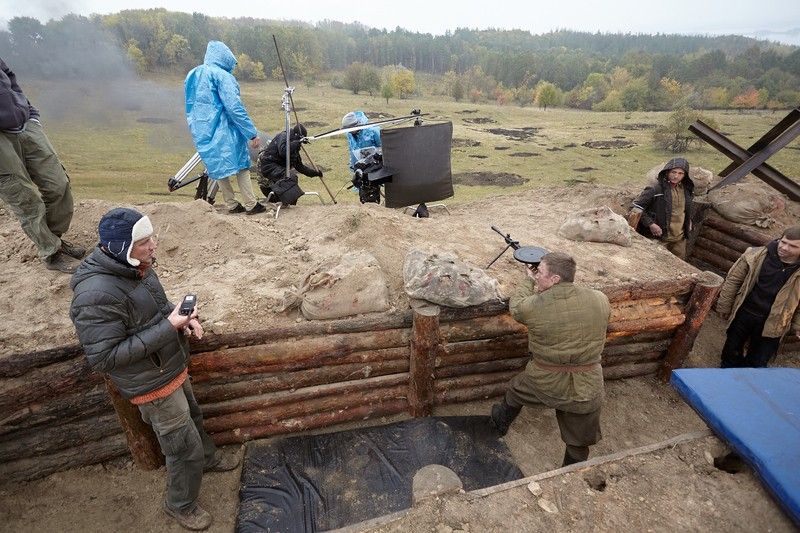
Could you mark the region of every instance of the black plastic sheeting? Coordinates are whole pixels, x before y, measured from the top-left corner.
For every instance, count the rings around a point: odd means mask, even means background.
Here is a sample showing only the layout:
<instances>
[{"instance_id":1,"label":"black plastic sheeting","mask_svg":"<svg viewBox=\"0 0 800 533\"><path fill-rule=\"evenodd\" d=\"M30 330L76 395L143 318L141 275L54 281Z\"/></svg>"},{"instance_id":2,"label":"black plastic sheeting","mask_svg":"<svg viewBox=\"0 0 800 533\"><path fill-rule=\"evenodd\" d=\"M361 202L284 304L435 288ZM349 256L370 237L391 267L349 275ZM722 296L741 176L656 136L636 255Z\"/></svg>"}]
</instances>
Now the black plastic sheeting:
<instances>
[{"instance_id":1,"label":"black plastic sheeting","mask_svg":"<svg viewBox=\"0 0 800 533\"><path fill-rule=\"evenodd\" d=\"M384 185L386 207L397 208L446 199L454 195L451 168L452 122L399 128L392 128L381 131L382 152L384 165L394 170L392 181Z\"/></svg>"},{"instance_id":2,"label":"black plastic sheeting","mask_svg":"<svg viewBox=\"0 0 800 533\"><path fill-rule=\"evenodd\" d=\"M458 475L467 491L486 487L522 478L523 474L513 462L507 447L485 417L434 417L414 419L389 425L335 433L284 438L264 444L249 444L242 473L236 532L305 532L322 531L342 527L411 507L413 475L421 468L432 463L446 466Z\"/></svg>"}]
</instances>

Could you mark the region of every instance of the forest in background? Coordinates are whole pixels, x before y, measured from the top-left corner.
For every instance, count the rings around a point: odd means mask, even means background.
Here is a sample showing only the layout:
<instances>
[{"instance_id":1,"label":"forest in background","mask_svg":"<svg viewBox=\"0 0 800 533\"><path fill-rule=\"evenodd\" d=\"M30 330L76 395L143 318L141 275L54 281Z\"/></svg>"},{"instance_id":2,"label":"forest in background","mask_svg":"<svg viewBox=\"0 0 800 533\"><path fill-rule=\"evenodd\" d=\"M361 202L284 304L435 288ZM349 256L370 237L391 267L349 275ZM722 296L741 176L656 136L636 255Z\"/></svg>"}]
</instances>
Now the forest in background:
<instances>
[{"instance_id":1,"label":"forest in background","mask_svg":"<svg viewBox=\"0 0 800 533\"><path fill-rule=\"evenodd\" d=\"M6 31L0 31L0 55L19 73L46 79L108 79L133 72L183 74L202 61L208 40L226 41L238 58L237 75L243 81L281 78L273 37L277 38L286 72L293 84L300 80L309 86L327 79L335 87L399 98L422 93L445 95L457 100L508 105L561 106L602 111L668 110L686 107L708 109L780 109L800 105L800 48L734 35L713 37L658 34L589 33L564 30L535 35L525 31L458 29L440 36L397 29L390 31L331 21L314 24L246 18L219 18L150 8L88 17L72 15L45 23L26 17L12 18Z\"/></svg>"}]
</instances>

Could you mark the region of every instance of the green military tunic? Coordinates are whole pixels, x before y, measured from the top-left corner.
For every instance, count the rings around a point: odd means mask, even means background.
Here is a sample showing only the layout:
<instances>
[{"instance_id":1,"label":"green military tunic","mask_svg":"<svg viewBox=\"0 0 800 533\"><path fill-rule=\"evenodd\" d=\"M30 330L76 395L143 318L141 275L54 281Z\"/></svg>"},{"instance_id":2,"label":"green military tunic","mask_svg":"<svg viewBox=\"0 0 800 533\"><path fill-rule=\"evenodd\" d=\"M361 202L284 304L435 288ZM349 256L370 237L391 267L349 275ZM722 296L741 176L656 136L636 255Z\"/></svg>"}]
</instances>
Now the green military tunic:
<instances>
[{"instance_id":1,"label":"green military tunic","mask_svg":"<svg viewBox=\"0 0 800 533\"><path fill-rule=\"evenodd\" d=\"M610 313L610 305L607 298L602 292L568 282L561 282L540 293L535 292L533 281L529 279L511 299L509 305L512 317L527 326L529 331L529 349L532 357L524 372L526 378L512 382L518 393L531 395L547 406L569 413L584 414L599 410L604 397L604 383L600 364Z\"/></svg>"}]
</instances>

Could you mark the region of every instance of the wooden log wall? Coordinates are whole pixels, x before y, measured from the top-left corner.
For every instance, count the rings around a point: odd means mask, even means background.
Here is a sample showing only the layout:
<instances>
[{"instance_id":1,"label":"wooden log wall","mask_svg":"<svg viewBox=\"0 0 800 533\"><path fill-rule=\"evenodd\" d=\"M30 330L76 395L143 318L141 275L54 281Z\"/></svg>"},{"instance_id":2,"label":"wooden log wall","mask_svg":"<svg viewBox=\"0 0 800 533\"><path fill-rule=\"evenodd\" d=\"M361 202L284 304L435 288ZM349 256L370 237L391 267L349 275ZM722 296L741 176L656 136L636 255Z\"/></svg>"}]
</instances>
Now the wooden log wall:
<instances>
[{"instance_id":1,"label":"wooden log wall","mask_svg":"<svg viewBox=\"0 0 800 533\"><path fill-rule=\"evenodd\" d=\"M429 414L434 406L501 396L509 379L527 364L527 332L508 315L506 301L477 307L419 312L406 311L378 316L305 323L240 334L217 335L192 344L193 359L190 368L195 393L204 410L206 430L218 444L242 442L252 439L316 429L377 417ZM155 440L142 437L136 426L137 409L129 409L116 398L117 414L102 376L89 370L77 345L30 354L13 355L0 361L0 479L7 481L38 478L59 470L99 462L134 451L138 465L146 467L158 462ZM612 304L612 315L603 356L604 378L612 379L656 373L671 345L673 331L687 320L685 308L697 280L684 278L603 288Z\"/></svg>"},{"instance_id":2,"label":"wooden log wall","mask_svg":"<svg viewBox=\"0 0 800 533\"><path fill-rule=\"evenodd\" d=\"M765 234L750 227L730 222L716 215L709 215L704 220L700 230L695 240L688 260L703 268L707 268L720 275L724 276L733 264L748 247L762 246L777 237Z\"/></svg>"}]
</instances>

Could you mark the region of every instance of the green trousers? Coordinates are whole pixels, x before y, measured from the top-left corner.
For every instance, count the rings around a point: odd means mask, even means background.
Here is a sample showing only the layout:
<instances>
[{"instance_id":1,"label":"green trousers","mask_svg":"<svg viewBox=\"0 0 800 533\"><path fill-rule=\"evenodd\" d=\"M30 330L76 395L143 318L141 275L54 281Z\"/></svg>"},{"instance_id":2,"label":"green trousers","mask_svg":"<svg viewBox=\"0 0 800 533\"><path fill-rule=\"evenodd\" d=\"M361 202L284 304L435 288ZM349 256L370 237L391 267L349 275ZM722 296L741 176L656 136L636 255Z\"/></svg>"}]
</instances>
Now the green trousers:
<instances>
[{"instance_id":1,"label":"green trousers","mask_svg":"<svg viewBox=\"0 0 800 533\"><path fill-rule=\"evenodd\" d=\"M18 219L24 232L35 244L40 258L45 259L58 251L61 245L61 237L69 228L73 213L73 200L68 178L40 123L34 119L26 123L25 130L19 133L0 132L0 197Z\"/></svg>"},{"instance_id":2,"label":"green trousers","mask_svg":"<svg viewBox=\"0 0 800 533\"><path fill-rule=\"evenodd\" d=\"M204 467L213 463L216 450L214 443L204 430L202 412L195 397L188 377L183 385L166 398L154 400L138 406L143 420L152 426L166 459L167 481L166 504L174 511L187 510L193 505L199 495Z\"/></svg>"}]
</instances>

